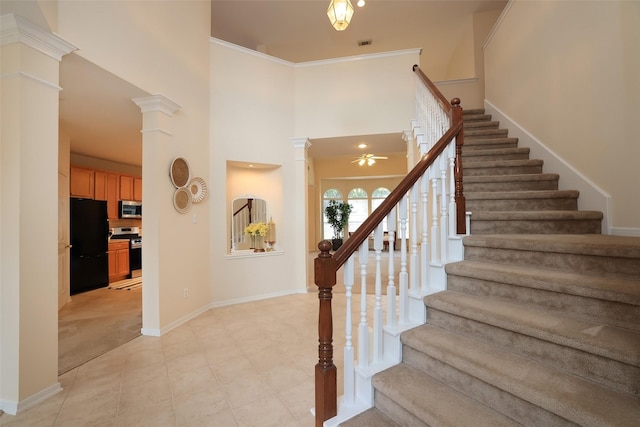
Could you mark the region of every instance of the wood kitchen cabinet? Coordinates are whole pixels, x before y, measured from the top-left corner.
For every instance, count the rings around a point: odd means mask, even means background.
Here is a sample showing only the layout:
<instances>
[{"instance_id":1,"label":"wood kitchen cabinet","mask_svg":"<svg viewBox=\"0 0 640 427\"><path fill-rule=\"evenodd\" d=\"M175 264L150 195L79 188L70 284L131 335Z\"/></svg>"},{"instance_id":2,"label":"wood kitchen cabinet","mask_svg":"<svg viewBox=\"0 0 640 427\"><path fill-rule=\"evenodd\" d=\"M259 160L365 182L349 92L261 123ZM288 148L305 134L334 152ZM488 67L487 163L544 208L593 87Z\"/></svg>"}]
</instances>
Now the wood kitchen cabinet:
<instances>
[{"instance_id":1,"label":"wood kitchen cabinet","mask_svg":"<svg viewBox=\"0 0 640 427\"><path fill-rule=\"evenodd\" d=\"M119 175L112 173L101 171L95 171L95 200L107 200L107 210L109 219L118 219L119 183Z\"/></svg>"},{"instance_id":2,"label":"wood kitchen cabinet","mask_svg":"<svg viewBox=\"0 0 640 427\"><path fill-rule=\"evenodd\" d=\"M70 197L94 198L95 190L94 185L95 173L93 170L74 167L70 167Z\"/></svg>"},{"instance_id":3,"label":"wood kitchen cabinet","mask_svg":"<svg viewBox=\"0 0 640 427\"><path fill-rule=\"evenodd\" d=\"M131 176L125 175L120 175L120 200L142 201L142 179L138 177Z\"/></svg>"},{"instance_id":4,"label":"wood kitchen cabinet","mask_svg":"<svg viewBox=\"0 0 640 427\"><path fill-rule=\"evenodd\" d=\"M129 254L129 241L127 240L114 242L112 241L109 242L108 251L109 277L109 283L128 278L130 273Z\"/></svg>"}]
</instances>

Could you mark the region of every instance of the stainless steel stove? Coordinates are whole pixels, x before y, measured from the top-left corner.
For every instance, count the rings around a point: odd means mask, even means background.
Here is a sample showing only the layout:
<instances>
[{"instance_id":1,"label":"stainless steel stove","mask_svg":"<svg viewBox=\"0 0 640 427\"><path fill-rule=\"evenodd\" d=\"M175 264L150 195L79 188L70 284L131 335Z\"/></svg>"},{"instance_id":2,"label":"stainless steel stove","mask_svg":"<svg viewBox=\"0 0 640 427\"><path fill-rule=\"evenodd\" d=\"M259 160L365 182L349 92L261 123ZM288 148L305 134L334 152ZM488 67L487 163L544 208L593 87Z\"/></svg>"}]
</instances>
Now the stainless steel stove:
<instances>
[{"instance_id":1,"label":"stainless steel stove","mask_svg":"<svg viewBox=\"0 0 640 427\"><path fill-rule=\"evenodd\" d=\"M142 275L141 266L141 260L142 238L139 227L115 227L110 230L110 239L129 239L129 253L130 273L130 277L138 277Z\"/></svg>"}]
</instances>

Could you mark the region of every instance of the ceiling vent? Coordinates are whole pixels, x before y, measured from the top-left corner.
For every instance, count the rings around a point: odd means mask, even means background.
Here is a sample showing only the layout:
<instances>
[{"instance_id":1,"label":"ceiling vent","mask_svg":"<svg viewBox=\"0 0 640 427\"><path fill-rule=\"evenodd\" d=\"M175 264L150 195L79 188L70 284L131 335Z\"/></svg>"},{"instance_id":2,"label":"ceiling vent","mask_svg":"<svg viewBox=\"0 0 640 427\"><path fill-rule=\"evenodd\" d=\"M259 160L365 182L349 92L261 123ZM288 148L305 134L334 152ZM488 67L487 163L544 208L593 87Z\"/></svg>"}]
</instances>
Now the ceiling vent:
<instances>
[{"instance_id":1,"label":"ceiling vent","mask_svg":"<svg viewBox=\"0 0 640 427\"><path fill-rule=\"evenodd\" d=\"M364 40L358 41L358 46L367 46L372 44L372 40L370 39L368 40Z\"/></svg>"}]
</instances>

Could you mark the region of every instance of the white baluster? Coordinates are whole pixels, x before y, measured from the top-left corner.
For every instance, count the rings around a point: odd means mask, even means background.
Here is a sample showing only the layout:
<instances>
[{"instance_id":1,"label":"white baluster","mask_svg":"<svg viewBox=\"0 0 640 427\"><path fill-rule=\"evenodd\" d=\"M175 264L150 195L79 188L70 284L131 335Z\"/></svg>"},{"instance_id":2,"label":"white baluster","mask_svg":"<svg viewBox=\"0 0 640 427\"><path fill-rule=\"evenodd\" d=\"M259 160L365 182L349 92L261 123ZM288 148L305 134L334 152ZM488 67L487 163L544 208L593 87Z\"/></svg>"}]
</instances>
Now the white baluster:
<instances>
[{"instance_id":1,"label":"white baluster","mask_svg":"<svg viewBox=\"0 0 640 427\"><path fill-rule=\"evenodd\" d=\"M455 198L455 175L454 171L455 167L455 137L454 139L448 148L449 172L449 228L449 236L453 237L457 235L457 212Z\"/></svg>"},{"instance_id":2,"label":"white baluster","mask_svg":"<svg viewBox=\"0 0 640 427\"><path fill-rule=\"evenodd\" d=\"M411 222L410 220L411 235L410 239L411 249L409 278L410 280L410 292L418 292L419 288L419 278L420 270L418 262L418 235L417 231L418 223L418 198L419 190L417 182L416 184L412 186L410 193L411 210L410 214Z\"/></svg>"},{"instance_id":3,"label":"white baluster","mask_svg":"<svg viewBox=\"0 0 640 427\"><path fill-rule=\"evenodd\" d=\"M432 184L432 224L431 237L432 235L431 244L431 253L432 263L436 265L440 265L439 252L439 240L438 213L438 178L434 176L431 180Z\"/></svg>"},{"instance_id":4,"label":"white baluster","mask_svg":"<svg viewBox=\"0 0 640 427\"><path fill-rule=\"evenodd\" d=\"M440 206L441 215L440 226L441 235L440 236L441 262L446 263L447 259L448 229L447 231L448 221L447 181L447 158L443 152L439 158L441 178L440 176L441 185Z\"/></svg>"},{"instance_id":5,"label":"white baluster","mask_svg":"<svg viewBox=\"0 0 640 427\"><path fill-rule=\"evenodd\" d=\"M376 228L374 232L375 270L375 303L373 317L373 363L381 362L383 359L383 325L382 294L381 271L381 253L383 246L383 225L381 222Z\"/></svg>"},{"instance_id":6,"label":"white baluster","mask_svg":"<svg viewBox=\"0 0 640 427\"><path fill-rule=\"evenodd\" d=\"M394 278L395 274L395 264L394 260L395 256L395 249L394 245L396 236L395 229L396 231L396 208L394 207L387 217L388 239L389 256L388 273L387 300L387 326L394 329L397 325L396 314L396 290Z\"/></svg>"},{"instance_id":7,"label":"white baluster","mask_svg":"<svg viewBox=\"0 0 640 427\"><path fill-rule=\"evenodd\" d=\"M369 335L367 319L367 288L366 290L367 281L366 272L367 274L368 252L368 239L366 239L359 248L359 258L361 281L361 307L360 320L358 334L358 367L365 368L369 366Z\"/></svg>"},{"instance_id":8,"label":"white baluster","mask_svg":"<svg viewBox=\"0 0 640 427\"><path fill-rule=\"evenodd\" d=\"M355 253L347 261L344 266L344 280L346 295L346 310L345 333L344 362L344 404L351 407L355 401L355 375L354 350L352 340L352 289L354 282L354 263Z\"/></svg>"},{"instance_id":9,"label":"white baluster","mask_svg":"<svg viewBox=\"0 0 640 427\"><path fill-rule=\"evenodd\" d=\"M421 184L422 202L421 212L422 224L422 240L420 258L421 285L422 295L426 291L429 279L429 260L428 221L428 201L429 183L428 174L425 173L420 180Z\"/></svg>"},{"instance_id":10,"label":"white baluster","mask_svg":"<svg viewBox=\"0 0 640 427\"><path fill-rule=\"evenodd\" d=\"M408 284L407 261L407 245L406 241L407 221L407 198L406 196L401 199L398 206L399 208L401 252L399 282L400 286L399 292L400 304L400 323L408 323Z\"/></svg>"}]
</instances>

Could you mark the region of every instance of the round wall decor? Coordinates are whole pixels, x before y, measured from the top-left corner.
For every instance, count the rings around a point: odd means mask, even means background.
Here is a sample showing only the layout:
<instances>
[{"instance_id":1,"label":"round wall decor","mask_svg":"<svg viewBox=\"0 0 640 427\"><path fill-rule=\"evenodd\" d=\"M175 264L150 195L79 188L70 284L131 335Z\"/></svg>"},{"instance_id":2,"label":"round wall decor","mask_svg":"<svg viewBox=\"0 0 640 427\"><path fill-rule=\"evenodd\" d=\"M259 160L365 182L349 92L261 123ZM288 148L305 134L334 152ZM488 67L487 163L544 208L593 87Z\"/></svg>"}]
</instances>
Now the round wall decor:
<instances>
[{"instance_id":1,"label":"round wall decor","mask_svg":"<svg viewBox=\"0 0 640 427\"><path fill-rule=\"evenodd\" d=\"M199 177L194 177L191 181L188 186L193 198L193 203L198 203L202 201L206 196L207 188L205 181Z\"/></svg>"},{"instance_id":2,"label":"round wall decor","mask_svg":"<svg viewBox=\"0 0 640 427\"><path fill-rule=\"evenodd\" d=\"M175 208L178 212L183 214L189 212L192 206L192 194L186 187L176 188L173 199L173 203Z\"/></svg>"},{"instance_id":3,"label":"round wall decor","mask_svg":"<svg viewBox=\"0 0 640 427\"><path fill-rule=\"evenodd\" d=\"M181 157L178 157L172 161L170 168L170 178L173 185L177 188L181 188L187 186L191 179L191 172L187 160Z\"/></svg>"}]
</instances>

